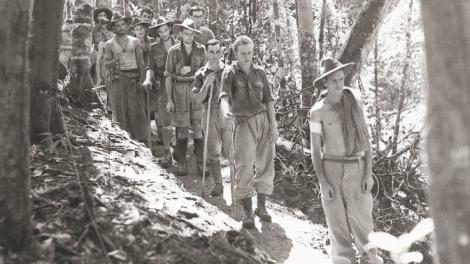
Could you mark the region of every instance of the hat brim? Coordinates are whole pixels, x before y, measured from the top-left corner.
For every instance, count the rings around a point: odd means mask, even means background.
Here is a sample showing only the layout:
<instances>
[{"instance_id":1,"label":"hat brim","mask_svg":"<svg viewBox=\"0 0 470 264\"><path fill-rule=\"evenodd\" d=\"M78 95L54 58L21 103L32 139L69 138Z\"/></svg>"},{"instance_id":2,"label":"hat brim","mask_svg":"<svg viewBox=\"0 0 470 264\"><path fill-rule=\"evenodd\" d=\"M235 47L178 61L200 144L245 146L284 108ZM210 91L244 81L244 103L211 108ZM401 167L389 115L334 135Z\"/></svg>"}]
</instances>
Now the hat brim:
<instances>
[{"instance_id":1,"label":"hat brim","mask_svg":"<svg viewBox=\"0 0 470 264\"><path fill-rule=\"evenodd\" d=\"M118 21L123 20L127 23L130 24L132 23L132 18L130 17L123 17L115 20L111 20L107 25L106 23L106 29L110 31L114 30L113 29L114 23Z\"/></svg>"},{"instance_id":2,"label":"hat brim","mask_svg":"<svg viewBox=\"0 0 470 264\"><path fill-rule=\"evenodd\" d=\"M202 32L193 28L188 27L182 24L176 24L173 26L173 30L176 32L182 31L184 29L188 29L197 33L198 34L202 34Z\"/></svg>"},{"instance_id":3,"label":"hat brim","mask_svg":"<svg viewBox=\"0 0 470 264\"><path fill-rule=\"evenodd\" d=\"M168 25L169 28L171 32L174 24L174 22L172 21L165 21L165 22L158 24L154 26L152 26L148 28L148 32L149 36L153 37L158 36L158 32L157 31L159 27L166 25Z\"/></svg>"},{"instance_id":4,"label":"hat brim","mask_svg":"<svg viewBox=\"0 0 470 264\"><path fill-rule=\"evenodd\" d=\"M93 19L96 25L99 21L97 19L98 14L102 12L105 12L106 15L108 20L111 20L112 16L112 12L109 8L103 7L95 9L94 8L93 15Z\"/></svg>"},{"instance_id":5,"label":"hat brim","mask_svg":"<svg viewBox=\"0 0 470 264\"><path fill-rule=\"evenodd\" d=\"M136 24L130 25L129 29L131 29L139 25L143 25L145 28L145 26L148 27L152 24L148 22L142 22L144 21L140 22Z\"/></svg>"},{"instance_id":6,"label":"hat brim","mask_svg":"<svg viewBox=\"0 0 470 264\"><path fill-rule=\"evenodd\" d=\"M321 76L316 79L315 79L313 83L315 87L324 88L325 88L322 81L321 83L321 80L335 72L341 70L343 71L345 76L349 75L351 71L355 64L356 63L346 63L348 64L344 64L339 67L333 69L321 75Z\"/></svg>"}]
</instances>

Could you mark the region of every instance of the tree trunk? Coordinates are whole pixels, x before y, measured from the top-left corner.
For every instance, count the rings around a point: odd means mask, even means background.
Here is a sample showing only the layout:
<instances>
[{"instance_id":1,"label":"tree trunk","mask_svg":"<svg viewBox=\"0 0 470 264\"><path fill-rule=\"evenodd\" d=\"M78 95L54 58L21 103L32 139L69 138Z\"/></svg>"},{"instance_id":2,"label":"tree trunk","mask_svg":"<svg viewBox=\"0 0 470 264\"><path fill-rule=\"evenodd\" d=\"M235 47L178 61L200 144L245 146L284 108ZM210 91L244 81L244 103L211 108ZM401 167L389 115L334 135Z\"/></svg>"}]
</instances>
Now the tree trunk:
<instances>
[{"instance_id":1,"label":"tree trunk","mask_svg":"<svg viewBox=\"0 0 470 264\"><path fill-rule=\"evenodd\" d=\"M284 61L282 49L282 43L281 24L280 13L278 0L273 0L273 6L274 22L276 49L278 60L277 59L278 65L281 68L285 67L284 66Z\"/></svg>"},{"instance_id":2,"label":"tree trunk","mask_svg":"<svg viewBox=\"0 0 470 264\"><path fill-rule=\"evenodd\" d=\"M435 235L437 247L436 258L439 263L466 264L470 258L470 202L470 187L469 183L470 165L470 50L469 42L470 30L470 1L453 1L427 0L421 2L425 39L427 66L427 98L428 102L426 147L430 176L430 184L429 193L432 219L434 219Z\"/></svg>"},{"instance_id":3,"label":"tree trunk","mask_svg":"<svg viewBox=\"0 0 470 264\"><path fill-rule=\"evenodd\" d=\"M92 4L92 0L75 0L75 12L73 17L72 42L72 54L70 60L70 86L67 90L67 95L72 102L78 105L82 105L87 101L86 96L85 89L90 89L94 85L90 75L90 71L91 65L90 58L92 31L92 22L93 24L92 13L93 9Z\"/></svg>"},{"instance_id":4,"label":"tree trunk","mask_svg":"<svg viewBox=\"0 0 470 264\"><path fill-rule=\"evenodd\" d=\"M0 0L1 21L0 26L0 58L0 113L0 183L0 245L10 251L29 253L31 244L31 230L29 193L30 189L29 178L29 159L28 154L30 123L30 84L27 77L29 73L28 59L28 32L30 13L30 0Z\"/></svg>"},{"instance_id":5,"label":"tree trunk","mask_svg":"<svg viewBox=\"0 0 470 264\"><path fill-rule=\"evenodd\" d=\"M112 1L110 0L96 0L95 5L95 7L104 7L111 8L112 6Z\"/></svg>"},{"instance_id":6,"label":"tree trunk","mask_svg":"<svg viewBox=\"0 0 470 264\"><path fill-rule=\"evenodd\" d=\"M378 36L375 41L374 54L374 72L375 100L374 105L375 103L375 138L374 140L376 144L376 151L380 153L381 130L382 132L381 118L379 102L379 87L378 80L379 70L379 65L378 46L379 43Z\"/></svg>"},{"instance_id":7,"label":"tree trunk","mask_svg":"<svg viewBox=\"0 0 470 264\"><path fill-rule=\"evenodd\" d=\"M401 116L403 109L405 97L406 89L407 82L409 77L409 66L411 59L412 54L411 49L411 34L412 18L412 14L413 0L409 0L409 14L407 22L406 33L406 48L405 63L403 67L402 76L402 80L399 91L399 96L397 110L397 114L394 126L393 140L392 145L392 154L396 154L398 149L398 142L400 130L400 126Z\"/></svg>"},{"instance_id":8,"label":"tree trunk","mask_svg":"<svg viewBox=\"0 0 470 264\"><path fill-rule=\"evenodd\" d=\"M321 61L324 55L324 31L326 16L326 0L323 0L322 6L322 10L320 22L319 35L319 61Z\"/></svg>"},{"instance_id":9,"label":"tree trunk","mask_svg":"<svg viewBox=\"0 0 470 264\"><path fill-rule=\"evenodd\" d=\"M43 0L34 2L32 29L32 38L30 44L30 58L31 72L30 76L31 84L31 138L33 143L38 143L47 136L43 133L54 134L64 134L65 129L59 109L57 91L58 63L59 58L58 53L60 38L60 32L64 0Z\"/></svg>"},{"instance_id":10,"label":"tree trunk","mask_svg":"<svg viewBox=\"0 0 470 264\"><path fill-rule=\"evenodd\" d=\"M296 0L297 21L298 31L299 53L301 65L302 85L302 105L303 109L307 109L311 107L312 103L312 98L314 91L313 81L317 75L317 67L316 52L313 22L312 0ZM307 112L305 110L304 117Z\"/></svg>"},{"instance_id":11,"label":"tree trunk","mask_svg":"<svg viewBox=\"0 0 470 264\"><path fill-rule=\"evenodd\" d=\"M361 66L363 61L367 58L370 47L373 43L379 28L383 21L383 17L388 13L392 5L397 0L372 0L366 2L363 6L358 18L352 28L345 45L340 54L339 59L342 63L354 62L355 64L349 76L345 80L345 85L350 86L357 81Z\"/></svg>"}]
</instances>

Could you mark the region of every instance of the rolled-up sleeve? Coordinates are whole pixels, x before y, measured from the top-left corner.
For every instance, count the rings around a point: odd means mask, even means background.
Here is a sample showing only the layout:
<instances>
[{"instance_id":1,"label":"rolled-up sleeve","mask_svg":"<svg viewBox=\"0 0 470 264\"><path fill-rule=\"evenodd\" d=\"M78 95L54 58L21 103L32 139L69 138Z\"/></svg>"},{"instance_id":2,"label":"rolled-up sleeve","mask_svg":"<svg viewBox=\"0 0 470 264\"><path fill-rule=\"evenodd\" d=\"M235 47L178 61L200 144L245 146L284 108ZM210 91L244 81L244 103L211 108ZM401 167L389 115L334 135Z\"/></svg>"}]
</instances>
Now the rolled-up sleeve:
<instances>
[{"instance_id":1,"label":"rolled-up sleeve","mask_svg":"<svg viewBox=\"0 0 470 264\"><path fill-rule=\"evenodd\" d=\"M263 79L263 103L267 103L273 101L274 99L273 95L272 94L272 90L271 85L268 79L267 78L266 74L264 72L262 73Z\"/></svg>"},{"instance_id":2,"label":"rolled-up sleeve","mask_svg":"<svg viewBox=\"0 0 470 264\"><path fill-rule=\"evenodd\" d=\"M228 96L230 103L232 100L232 85L234 77L234 75L230 67L226 67L228 68L225 68L222 74L222 78L221 83L222 85L221 90L219 96L219 101L220 101L222 97Z\"/></svg>"},{"instance_id":3,"label":"rolled-up sleeve","mask_svg":"<svg viewBox=\"0 0 470 264\"><path fill-rule=\"evenodd\" d=\"M167 73L174 74L176 69L174 61L174 55L176 50L172 48L171 50L170 48L168 55L166 63L165 74L165 76L169 75Z\"/></svg>"}]
</instances>

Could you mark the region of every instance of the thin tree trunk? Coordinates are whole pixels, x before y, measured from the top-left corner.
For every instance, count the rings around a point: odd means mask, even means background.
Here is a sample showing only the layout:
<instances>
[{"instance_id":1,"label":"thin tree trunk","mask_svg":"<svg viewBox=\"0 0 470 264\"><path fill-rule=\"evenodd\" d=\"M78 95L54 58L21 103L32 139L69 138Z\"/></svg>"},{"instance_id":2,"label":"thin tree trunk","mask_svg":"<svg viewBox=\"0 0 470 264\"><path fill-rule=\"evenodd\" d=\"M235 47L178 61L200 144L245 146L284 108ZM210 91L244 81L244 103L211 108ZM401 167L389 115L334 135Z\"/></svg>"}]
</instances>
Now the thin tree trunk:
<instances>
[{"instance_id":1,"label":"thin tree trunk","mask_svg":"<svg viewBox=\"0 0 470 264\"><path fill-rule=\"evenodd\" d=\"M91 78L90 71L91 65L90 58L92 31L92 13L93 9L91 0L75 0L75 12L73 17L72 42L72 54L70 60L70 87L67 87L68 98L77 105L84 105L87 100L85 90L93 87L93 82Z\"/></svg>"},{"instance_id":2,"label":"thin tree trunk","mask_svg":"<svg viewBox=\"0 0 470 264\"><path fill-rule=\"evenodd\" d=\"M302 85L302 105L303 109L308 109L312 104L312 97L314 94L314 89L313 82L317 73L317 67L316 52L313 22L312 0L296 0L297 16L299 47L299 53L301 65ZM306 117L306 110L304 114Z\"/></svg>"},{"instance_id":3,"label":"thin tree trunk","mask_svg":"<svg viewBox=\"0 0 470 264\"><path fill-rule=\"evenodd\" d=\"M384 16L388 13L396 0L372 0L365 3L351 31L344 47L339 56L341 62L345 63L354 62L355 65L351 73L345 80L345 85L350 86L357 81L361 66L363 61L367 58L369 50L383 21Z\"/></svg>"},{"instance_id":4,"label":"thin tree trunk","mask_svg":"<svg viewBox=\"0 0 470 264\"><path fill-rule=\"evenodd\" d=\"M0 12L1 16L0 31L0 88L0 177L0 245L11 252L29 253L31 246L31 225L29 191L30 193L29 170L29 160L28 153L30 126L30 84L27 77L29 73L28 58L28 31L30 16L31 0L0 0Z\"/></svg>"},{"instance_id":5,"label":"thin tree trunk","mask_svg":"<svg viewBox=\"0 0 470 264\"><path fill-rule=\"evenodd\" d=\"M392 145L393 146L392 150L392 154L396 154L398 147L398 140L400 131L400 127L401 115L402 114L405 97L406 92L406 88L409 76L409 66L411 59L412 52L411 51L411 32L412 18L413 0L408 0L410 1L409 6L409 13L406 30L406 52L405 63L403 67L402 76L403 76L399 91L399 99L397 109L397 114L394 126L393 140Z\"/></svg>"},{"instance_id":6,"label":"thin tree trunk","mask_svg":"<svg viewBox=\"0 0 470 264\"><path fill-rule=\"evenodd\" d=\"M323 0L322 6L322 10L320 22L319 35L319 61L321 61L324 55L324 31L326 16L326 0Z\"/></svg>"},{"instance_id":7,"label":"thin tree trunk","mask_svg":"<svg viewBox=\"0 0 470 264\"><path fill-rule=\"evenodd\" d=\"M376 120L375 129L375 136L376 150L380 152L381 131L382 131L380 111L379 100L379 87L378 80L379 70L378 72L379 66L379 60L378 51L379 41L377 36L375 43L374 52L374 78L375 92L374 90L375 96L375 116Z\"/></svg>"},{"instance_id":8,"label":"thin tree trunk","mask_svg":"<svg viewBox=\"0 0 470 264\"><path fill-rule=\"evenodd\" d=\"M469 42L470 30L470 1L453 1L427 0L421 2L425 38L427 69L427 98L428 102L426 150L430 177L429 195L431 208L431 214L434 221L436 249L436 262L443 264L466 264L470 258L470 186L469 182L470 166L470 50Z\"/></svg>"},{"instance_id":9,"label":"thin tree trunk","mask_svg":"<svg viewBox=\"0 0 470 264\"><path fill-rule=\"evenodd\" d=\"M281 23L279 7L278 0L273 0L273 5L274 23L274 27L277 56L278 60L277 59L278 65L279 67L283 68L284 66L284 61L282 49L282 42L281 27Z\"/></svg>"},{"instance_id":10,"label":"thin tree trunk","mask_svg":"<svg viewBox=\"0 0 470 264\"><path fill-rule=\"evenodd\" d=\"M60 38L60 31L62 20L62 15L64 0L43 0L34 2L32 29L32 38L30 44L30 58L31 72L30 76L31 84L31 138L33 143L38 143L47 136L45 133L52 134L64 134L65 130L58 104L59 102L57 94L58 62L58 53Z\"/></svg>"}]
</instances>

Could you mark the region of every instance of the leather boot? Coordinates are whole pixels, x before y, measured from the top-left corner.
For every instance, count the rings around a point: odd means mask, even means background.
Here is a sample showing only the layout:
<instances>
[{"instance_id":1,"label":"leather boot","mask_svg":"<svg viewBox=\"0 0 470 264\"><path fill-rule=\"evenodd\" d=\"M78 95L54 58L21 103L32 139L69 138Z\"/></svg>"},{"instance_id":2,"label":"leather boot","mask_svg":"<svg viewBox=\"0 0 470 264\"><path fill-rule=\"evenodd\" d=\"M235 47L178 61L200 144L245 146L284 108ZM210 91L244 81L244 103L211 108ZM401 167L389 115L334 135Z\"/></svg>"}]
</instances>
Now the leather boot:
<instances>
[{"instance_id":1,"label":"leather boot","mask_svg":"<svg viewBox=\"0 0 470 264\"><path fill-rule=\"evenodd\" d=\"M243 220L242 227L245 228L250 229L255 227L253 211L252 206L252 198L250 197L240 200L242 201L243 209L244 207L245 216Z\"/></svg>"},{"instance_id":2,"label":"leather boot","mask_svg":"<svg viewBox=\"0 0 470 264\"><path fill-rule=\"evenodd\" d=\"M210 173L213 178L215 185L211 192L211 196L216 197L214 196L219 196L223 194L223 188L221 170L220 161L215 161L217 162L214 162L209 165L209 169Z\"/></svg>"},{"instance_id":3,"label":"leather boot","mask_svg":"<svg viewBox=\"0 0 470 264\"><path fill-rule=\"evenodd\" d=\"M257 201L257 208L255 211L255 213L262 221L267 222L271 222L271 216L268 212L265 205L266 203L267 194L258 194Z\"/></svg>"},{"instance_id":4,"label":"leather boot","mask_svg":"<svg viewBox=\"0 0 470 264\"><path fill-rule=\"evenodd\" d=\"M162 168L169 168L172 164L172 157L171 150L169 149L165 149L164 152L164 156L159 160L159 164L160 164Z\"/></svg>"},{"instance_id":5,"label":"leather boot","mask_svg":"<svg viewBox=\"0 0 470 264\"><path fill-rule=\"evenodd\" d=\"M186 156L188 140L187 138L183 139L177 139L175 148L174 157L174 158L177 162L186 161Z\"/></svg>"},{"instance_id":6,"label":"leather boot","mask_svg":"<svg viewBox=\"0 0 470 264\"><path fill-rule=\"evenodd\" d=\"M187 145L188 139L186 138L184 139L177 139L177 142L175 150L175 157L174 157L177 162L175 174L179 176L186 176L187 174L187 158L186 160Z\"/></svg>"},{"instance_id":7,"label":"leather boot","mask_svg":"<svg viewBox=\"0 0 470 264\"><path fill-rule=\"evenodd\" d=\"M203 167L204 143L204 139L196 139L195 137L194 142L194 152L196 159L197 169L200 177L202 177L203 173ZM209 173L209 171L206 167L206 175L210 174Z\"/></svg>"}]
</instances>

